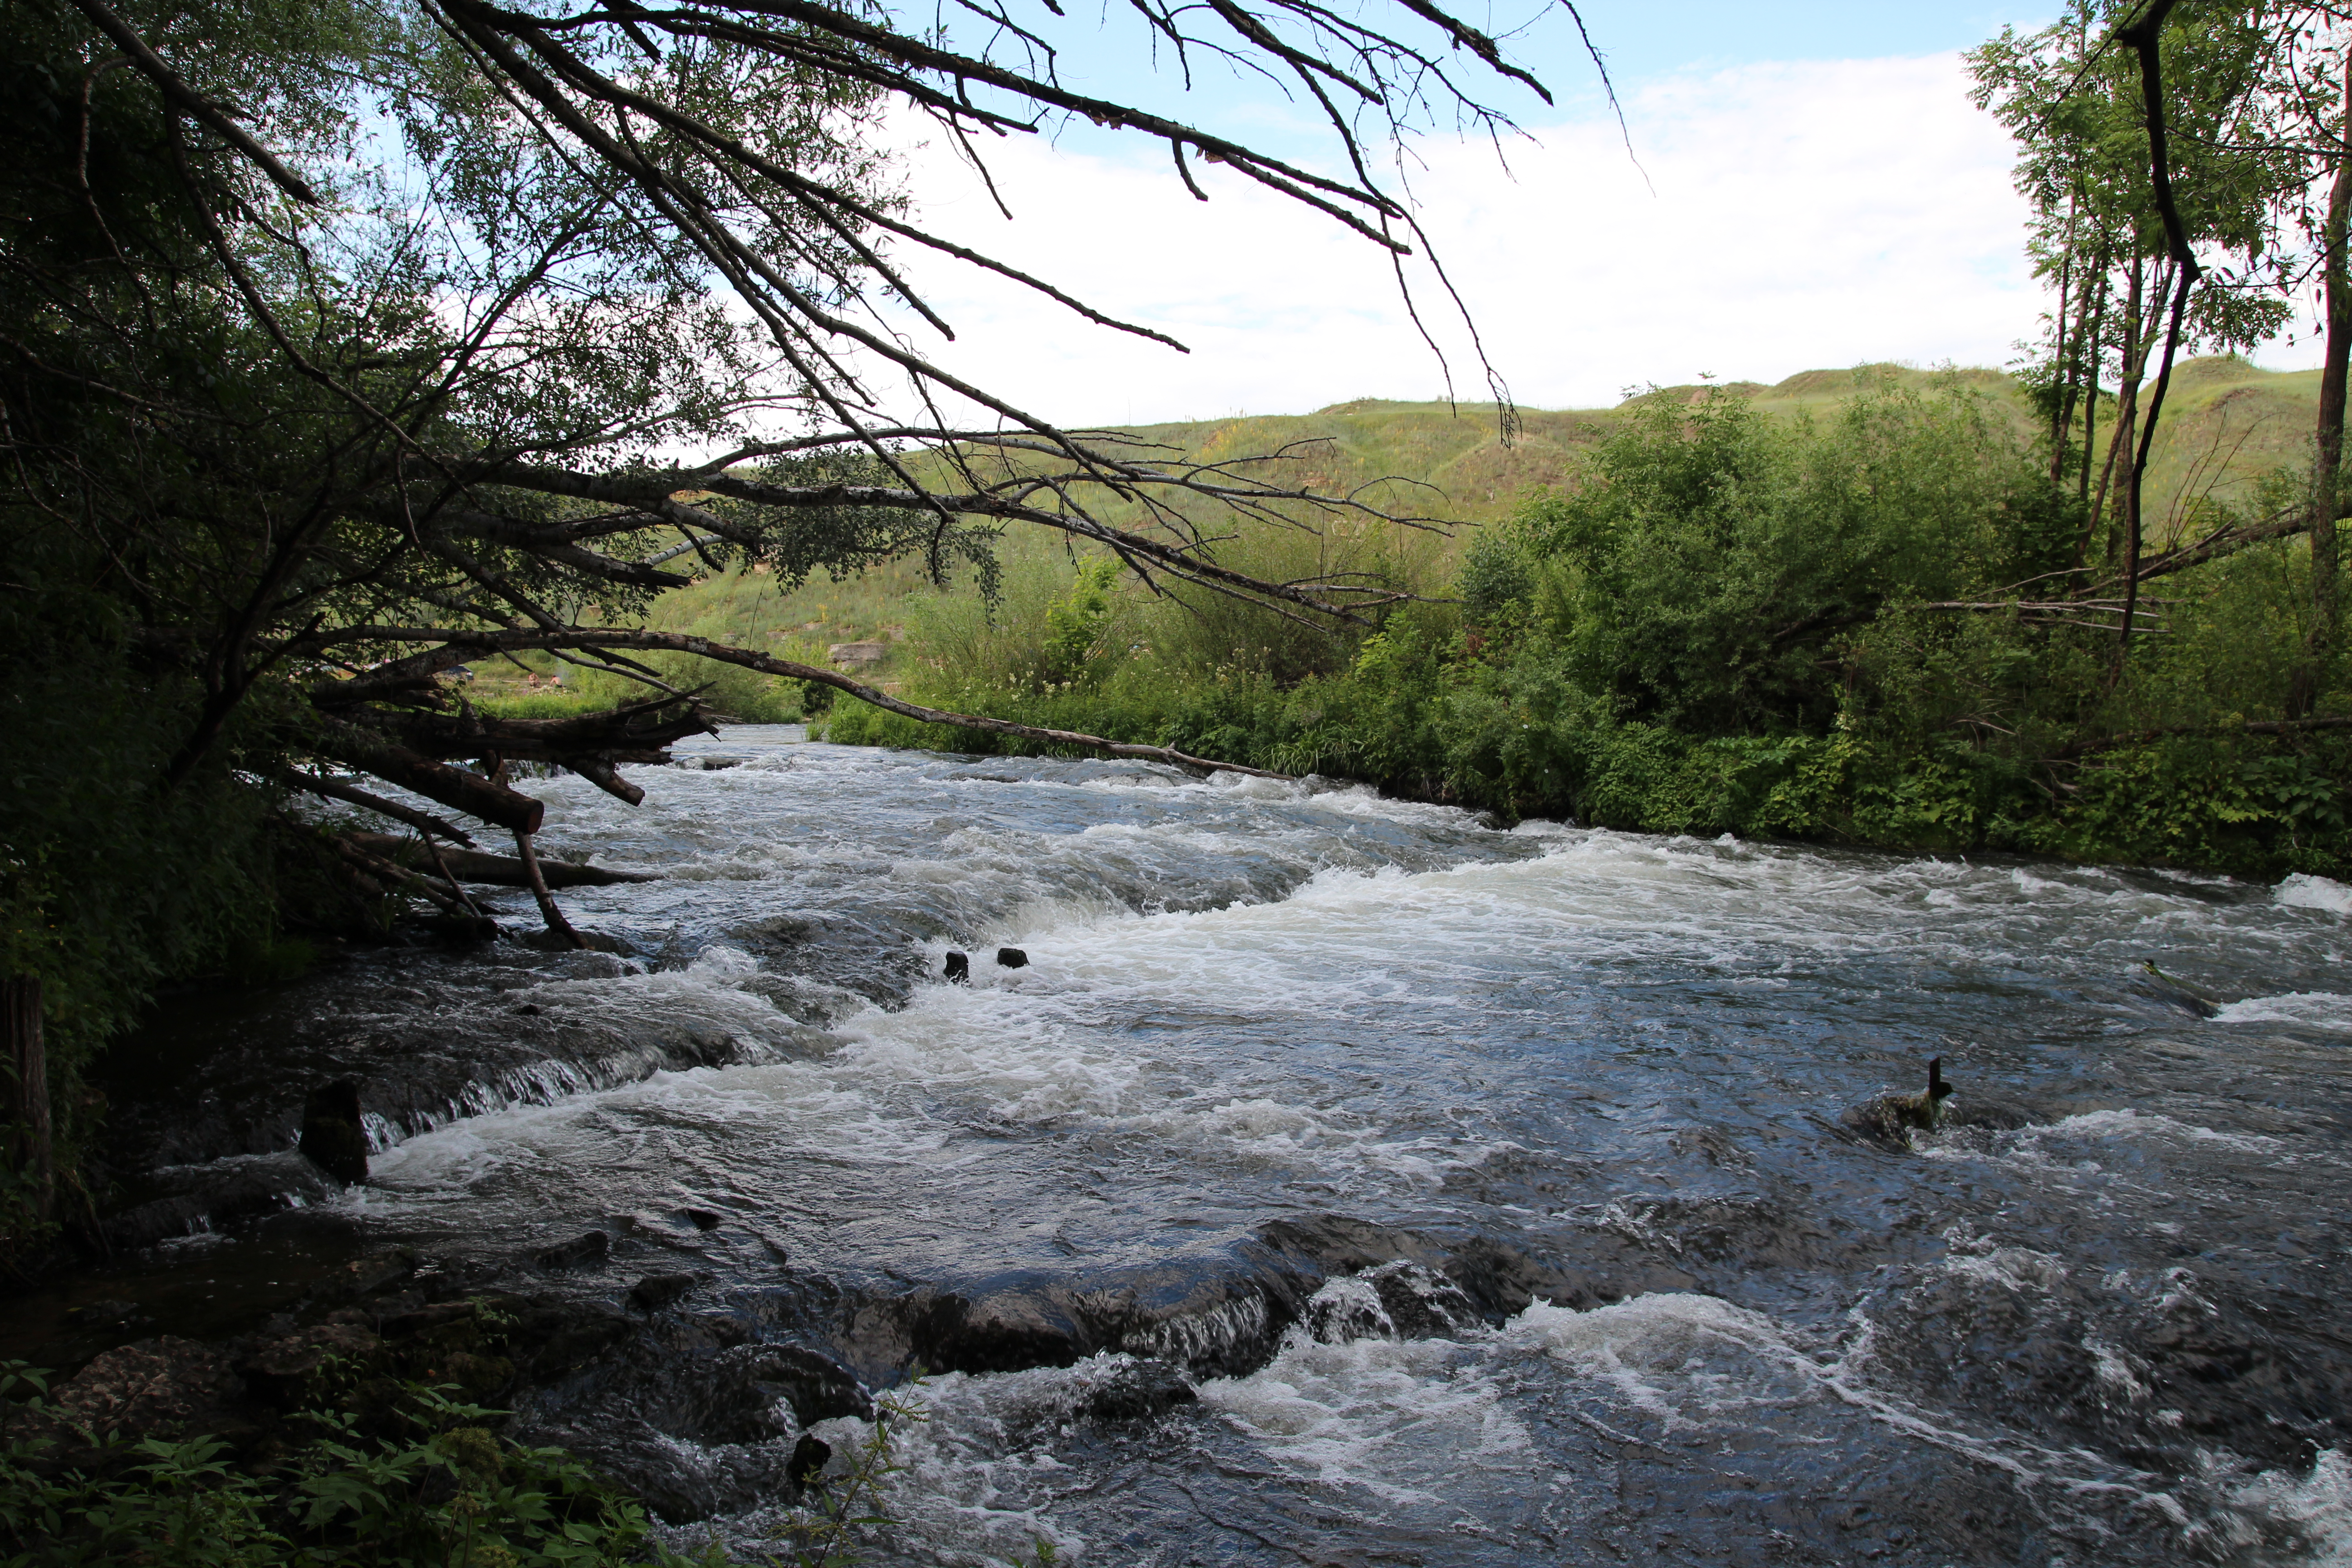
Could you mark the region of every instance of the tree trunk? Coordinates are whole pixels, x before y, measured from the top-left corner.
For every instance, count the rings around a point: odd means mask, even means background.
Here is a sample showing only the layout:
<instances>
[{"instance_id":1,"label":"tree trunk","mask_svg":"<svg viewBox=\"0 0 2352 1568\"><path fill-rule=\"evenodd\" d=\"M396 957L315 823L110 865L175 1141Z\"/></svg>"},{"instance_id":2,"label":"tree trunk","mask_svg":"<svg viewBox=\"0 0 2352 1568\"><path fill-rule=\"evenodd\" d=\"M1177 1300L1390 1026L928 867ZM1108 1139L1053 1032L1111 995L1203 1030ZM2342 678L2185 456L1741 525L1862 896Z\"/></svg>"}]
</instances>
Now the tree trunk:
<instances>
[{"instance_id":1,"label":"tree trunk","mask_svg":"<svg viewBox=\"0 0 2352 1568\"><path fill-rule=\"evenodd\" d=\"M562 939L573 949L584 949L589 945L569 923L551 892L541 868L530 836L517 830L515 837L520 860L547 929Z\"/></svg>"},{"instance_id":2,"label":"tree trunk","mask_svg":"<svg viewBox=\"0 0 2352 1568\"><path fill-rule=\"evenodd\" d=\"M2084 526L2078 555L2086 565L2090 542L2100 534L2119 454L2131 448L2137 424L2137 399L2145 353L2141 321L2146 282L2146 258L2136 254L2132 259L2125 312L2125 325L2116 418L2092 509ZM2111 537L2105 552L2110 567L2113 563L2115 542Z\"/></svg>"},{"instance_id":3,"label":"tree trunk","mask_svg":"<svg viewBox=\"0 0 2352 1568\"><path fill-rule=\"evenodd\" d=\"M2095 451L2096 411L2101 369L2101 352L2109 285L2103 258L2101 275L2095 292L2095 303L2087 336L2078 336L2078 345L2085 345L2087 373L2084 408L2084 432L2081 465L2077 479L2078 501L2088 508L2093 456ZM2084 564L2080 548L2073 563L2079 568Z\"/></svg>"},{"instance_id":4,"label":"tree trunk","mask_svg":"<svg viewBox=\"0 0 2352 1568\"><path fill-rule=\"evenodd\" d=\"M13 1169L30 1183L32 1205L37 1218L46 1219L50 1210L54 1182L51 1116L42 1021L42 987L38 978L10 978L0 982L0 1015L5 1015L8 1061L14 1079L11 1152Z\"/></svg>"},{"instance_id":5,"label":"tree trunk","mask_svg":"<svg viewBox=\"0 0 2352 1568\"><path fill-rule=\"evenodd\" d=\"M2347 400L2347 362L2352 362L2352 280L2347 278L2347 219L2352 219L2352 162L2339 150L2322 238L2326 337L2315 437L2315 456L2310 529L2311 615L2302 657L2290 678L2284 717L2292 721L2308 717L2315 704L2336 638L2339 616L2339 554L2336 523ZM2352 55L2347 55L2346 68L2347 134L2352 134Z\"/></svg>"},{"instance_id":6,"label":"tree trunk","mask_svg":"<svg viewBox=\"0 0 2352 1568\"><path fill-rule=\"evenodd\" d=\"M2074 395L2074 375L2068 352L2074 346L2070 333L2069 307L2071 301L2074 260L2071 220L2065 255L2062 264L2060 294L2053 318L2056 334L2053 358L2053 373L2058 379L2051 398L2050 476L2053 486L2063 481Z\"/></svg>"}]
</instances>

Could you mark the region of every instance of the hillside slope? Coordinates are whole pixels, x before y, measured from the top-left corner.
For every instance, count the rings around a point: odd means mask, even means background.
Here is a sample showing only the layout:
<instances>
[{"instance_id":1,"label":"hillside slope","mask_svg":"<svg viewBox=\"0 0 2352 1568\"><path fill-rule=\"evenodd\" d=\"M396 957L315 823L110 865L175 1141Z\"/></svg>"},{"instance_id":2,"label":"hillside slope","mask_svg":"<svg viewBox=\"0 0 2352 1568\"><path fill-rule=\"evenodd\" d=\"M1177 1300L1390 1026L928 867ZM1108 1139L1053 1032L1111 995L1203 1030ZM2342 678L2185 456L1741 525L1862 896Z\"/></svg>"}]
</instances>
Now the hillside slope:
<instances>
[{"instance_id":1,"label":"hillside slope","mask_svg":"<svg viewBox=\"0 0 2352 1568\"><path fill-rule=\"evenodd\" d=\"M1342 490L1362 489L1391 506L1459 522L1487 522L1505 517L1523 493L1568 479L1581 455L1613 430L1628 403L1605 410L1520 410L1521 430L1508 446L1501 440L1494 406L1361 399L1297 416L1252 416L1129 427L1125 432L1198 461L1285 452L1287 480ZM2148 522L2151 545L2163 545L2193 522L2193 505L2200 497L2242 498L2263 475L2306 461L2320 373L2270 373L2231 355L2191 360L2177 369L2152 461ZM904 596L928 587L918 563L904 561L839 584L820 580L781 596L763 574L732 574L669 594L656 606L654 624L740 643L818 649L827 643L886 636L902 621ZM1801 372L1774 385L1726 384L1774 416L1828 417L1864 383L1885 377L1918 388L1951 374L2011 407L2021 429L2032 417L2022 389L2006 373L1980 368L1936 373L1897 365ZM1005 539L1011 563L1062 554L1063 542L1038 530L1013 530ZM1696 398L1701 385L1676 385L1639 395Z\"/></svg>"}]
</instances>

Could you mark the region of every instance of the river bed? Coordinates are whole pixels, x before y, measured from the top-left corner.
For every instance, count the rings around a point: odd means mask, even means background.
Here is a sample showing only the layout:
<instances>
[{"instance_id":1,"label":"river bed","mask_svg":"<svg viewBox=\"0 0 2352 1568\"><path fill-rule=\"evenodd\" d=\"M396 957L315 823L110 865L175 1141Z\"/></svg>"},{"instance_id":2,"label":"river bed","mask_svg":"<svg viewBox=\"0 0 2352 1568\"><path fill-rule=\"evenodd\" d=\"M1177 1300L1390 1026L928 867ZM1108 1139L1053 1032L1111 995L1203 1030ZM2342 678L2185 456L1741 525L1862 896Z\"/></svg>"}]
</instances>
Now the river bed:
<instances>
[{"instance_id":1,"label":"river bed","mask_svg":"<svg viewBox=\"0 0 2352 1568\"><path fill-rule=\"evenodd\" d=\"M785 729L735 728L631 775L647 799L633 810L573 777L545 782L544 853L664 876L562 896L572 918L620 952L385 951L185 1025L203 1044L120 1113L185 1167L278 1169L300 1104L287 1084L356 1075L379 1148L368 1186L305 1195L298 1211L481 1273L614 1297L648 1272L694 1276L679 1312L727 1315L758 1342L806 1346L883 1389L929 1362L877 1561L996 1563L1045 1540L1074 1563L2352 1563L2352 1310L2345 1307L2352 889L2011 861L1916 858L1485 821L1352 788L1188 775L1136 763L964 758L814 745ZM673 1467L679 1538L756 1548L784 1500L761 1484L793 1436L725 1434L660 1390L738 1353L684 1337L639 1366L635 1407L610 1380L551 1396L531 1419L593 1447L598 1409L638 1431L620 1463ZM1954 1124L1890 1147L1842 1120L1877 1095L1917 1090L1934 1057L1958 1089ZM287 1244L267 1221L164 1244L197 1260ZM589 1232L607 1238L586 1268L544 1260ZM532 930L528 895L498 894L502 924ZM815 1427L845 1452L864 1425L840 1415ZM942 977L950 951L971 955L969 985Z\"/></svg>"}]
</instances>

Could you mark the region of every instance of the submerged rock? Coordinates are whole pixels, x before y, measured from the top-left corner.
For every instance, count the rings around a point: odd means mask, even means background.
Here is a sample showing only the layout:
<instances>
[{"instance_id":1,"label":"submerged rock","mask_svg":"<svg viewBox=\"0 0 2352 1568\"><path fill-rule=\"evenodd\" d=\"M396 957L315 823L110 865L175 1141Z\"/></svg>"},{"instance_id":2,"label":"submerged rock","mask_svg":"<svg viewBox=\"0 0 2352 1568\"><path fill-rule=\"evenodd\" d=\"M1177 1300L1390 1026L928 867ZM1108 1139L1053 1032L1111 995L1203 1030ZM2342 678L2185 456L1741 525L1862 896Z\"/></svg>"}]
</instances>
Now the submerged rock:
<instances>
[{"instance_id":1,"label":"submerged rock","mask_svg":"<svg viewBox=\"0 0 2352 1568\"><path fill-rule=\"evenodd\" d=\"M650 1312L677 1300L690 1291L696 1282L694 1275L682 1273L666 1273L645 1277L631 1287L628 1295L631 1304Z\"/></svg>"},{"instance_id":2,"label":"submerged rock","mask_svg":"<svg viewBox=\"0 0 2352 1568\"><path fill-rule=\"evenodd\" d=\"M349 1185L366 1182L369 1150L356 1081L342 1078L311 1091L305 1104L299 1151L330 1176Z\"/></svg>"},{"instance_id":3,"label":"submerged rock","mask_svg":"<svg viewBox=\"0 0 2352 1568\"><path fill-rule=\"evenodd\" d=\"M573 1240L539 1252L534 1259L540 1268L550 1269L572 1269L604 1263L609 1256L610 1237L605 1232L598 1230L585 1233Z\"/></svg>"}]
</instances>

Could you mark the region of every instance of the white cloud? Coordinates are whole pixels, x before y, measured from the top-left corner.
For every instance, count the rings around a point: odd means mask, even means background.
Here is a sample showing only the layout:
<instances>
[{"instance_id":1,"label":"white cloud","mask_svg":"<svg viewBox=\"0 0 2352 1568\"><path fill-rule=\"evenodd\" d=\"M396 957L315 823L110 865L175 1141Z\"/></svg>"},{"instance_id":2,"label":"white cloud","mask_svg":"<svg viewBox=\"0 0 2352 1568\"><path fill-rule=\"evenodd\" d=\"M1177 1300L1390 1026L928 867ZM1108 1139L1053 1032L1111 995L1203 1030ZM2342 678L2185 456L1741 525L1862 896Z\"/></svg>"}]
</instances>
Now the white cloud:
<instances>
[{"instance_id":1,"label":"white cloud","mask_svg":"<svg viewBox=\"0 0 2352 1568\"><path fill-rule=\"evenodd\" d=\"M1539 408L1608 405L1628 385L1717 376L1770 381L1803 369L1885 359L1999 365L2032 331L2043 300L2021 255L2025 205L2011 186L2008 135L1967 100L1959 61L1945 57L1749 66L1647 85L1628 102L1637 170L1611 120L1584 120L1535 129L1536 142L1507 145L1507 175L1487 144L1422 143L1421 215L1517 400ZM1211 203L1193 202L1166 167L1018 138L991 143L992 171L1018 220L1006 225L969 170L938 144L915 154L911 183L928 225L1051 280L1107 311L1166 330L1192 346L1189 356L1087 324L1043 299L945 260L901 253L916 281L960 333L938 351L950 368L1049 419L1115 422L1305 410L1355 396L1429 397L1442 385L1438 365L1408 323L1383 257L1368 244L1221 169L1206 170ZM1424 273L1416 278L1423 312L1449 348L1462 395L1484 395L1448 307Z\"/></svg>"}]
</instances>

